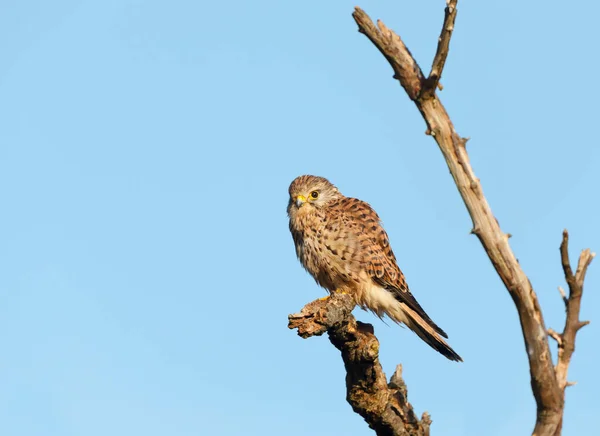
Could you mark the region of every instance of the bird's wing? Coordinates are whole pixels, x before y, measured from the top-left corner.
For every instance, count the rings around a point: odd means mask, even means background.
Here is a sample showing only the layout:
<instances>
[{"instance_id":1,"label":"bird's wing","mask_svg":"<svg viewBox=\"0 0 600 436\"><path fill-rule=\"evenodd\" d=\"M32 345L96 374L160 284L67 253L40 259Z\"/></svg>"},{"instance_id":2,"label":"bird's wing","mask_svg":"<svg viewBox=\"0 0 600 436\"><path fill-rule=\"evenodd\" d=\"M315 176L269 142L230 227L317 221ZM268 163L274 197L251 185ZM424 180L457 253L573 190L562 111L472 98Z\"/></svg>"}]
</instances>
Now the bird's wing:
<instances>
[{"instance_id":1,"label":"bird's wing","mask_svg":"<svg viewBox=\"0 0 600 436\"><path fill-rule=\"evenodd\" d=\"M379 216L368 203L355 199L348 199L350 204L344 208L352 217L354 222L358 222L362 233L362 238L366 238L365 244L369 246L362 249L368 248L366 254L367 272L373 281L384 288L394 296L396 300L404 304L418 315L438 333L447 339L447 334L433 322L411 293L402 272L397 265L396 258L390 245L388 235L381 224Z\"/></svg>"}]
</instances>

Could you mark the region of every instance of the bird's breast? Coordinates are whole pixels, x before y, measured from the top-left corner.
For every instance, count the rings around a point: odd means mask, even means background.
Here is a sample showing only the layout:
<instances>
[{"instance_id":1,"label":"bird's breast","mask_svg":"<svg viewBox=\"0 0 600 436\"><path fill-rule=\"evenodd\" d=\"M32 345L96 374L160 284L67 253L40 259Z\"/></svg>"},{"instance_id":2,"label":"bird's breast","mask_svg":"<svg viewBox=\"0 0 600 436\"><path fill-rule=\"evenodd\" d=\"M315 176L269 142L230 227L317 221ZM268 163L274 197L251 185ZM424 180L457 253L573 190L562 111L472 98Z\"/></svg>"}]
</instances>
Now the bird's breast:
<instances>
[{"instance_id":1,"label":"bird's breast","mask_svg":"<svg viewBox=\"0 0 600 436\"><path fill-rule=\"evenodd\" d=\"M337 223L315 214L306 216L298 215L290 222L290 227L295 243L297 256L304 267L314 278L319 285L331 291L338 289L349 290L357 280L356 276L360 267L357 262L352 241Z\"/></svg>"}]
</instances>

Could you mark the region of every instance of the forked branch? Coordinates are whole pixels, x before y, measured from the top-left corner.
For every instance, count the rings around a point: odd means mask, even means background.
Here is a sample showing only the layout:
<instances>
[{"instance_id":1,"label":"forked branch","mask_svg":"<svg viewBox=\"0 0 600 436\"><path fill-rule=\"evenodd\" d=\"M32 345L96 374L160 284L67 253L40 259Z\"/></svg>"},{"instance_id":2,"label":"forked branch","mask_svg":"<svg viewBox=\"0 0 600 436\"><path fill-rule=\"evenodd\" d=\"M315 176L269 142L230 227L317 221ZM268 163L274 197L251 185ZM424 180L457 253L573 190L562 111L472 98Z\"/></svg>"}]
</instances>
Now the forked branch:
<instances>
[{"instance_id":1,"label":"forked branch","mask_svg":"<svg viewBox=\"0 0 600 436\"><path fill-rule=\"evenodd\" d=\"M560 246L561 259L566 282L568 283L569 292L568 297L564 290L560 289L565 304L566 314L565 324L563 330L560 334L549 328L549 335L556 340L558 348L558 356L555 368L558 383L564 395L564 389L570 384L567 380L568 372L568 367L573 353L575 349L575 340L577 332L583 327L590 323L589 322L579 320L584 281L587 269L596 254L587 249L583 250L580 255L576 272L574 275L570 262L568 248L569 236L567 230L564 230L562 242Z\"/></svg>"}]
</instances>

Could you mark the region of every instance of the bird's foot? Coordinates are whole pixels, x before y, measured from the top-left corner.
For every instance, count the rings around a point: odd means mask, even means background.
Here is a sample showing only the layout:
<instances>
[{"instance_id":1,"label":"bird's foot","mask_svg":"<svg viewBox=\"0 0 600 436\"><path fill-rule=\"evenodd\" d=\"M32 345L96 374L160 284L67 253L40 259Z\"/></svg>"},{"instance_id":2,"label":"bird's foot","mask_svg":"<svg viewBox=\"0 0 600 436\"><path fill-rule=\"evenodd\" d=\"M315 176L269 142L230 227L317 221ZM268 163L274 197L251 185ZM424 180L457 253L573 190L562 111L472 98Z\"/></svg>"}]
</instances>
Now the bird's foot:
<instances>
[{"instance_id":1,"label":"bird's foot","mask_svg":"<svg viewBox=\"0 0 600 436\"><path fill-rule=\"evenodd\" d=\"M328 300L332 296L336 294L341 295L346 295L349 293L346 291L341 289L337 289L329 292L331 294L324 297L318 299L317 301L324 301Z\"/></svg>"}]
</instances>

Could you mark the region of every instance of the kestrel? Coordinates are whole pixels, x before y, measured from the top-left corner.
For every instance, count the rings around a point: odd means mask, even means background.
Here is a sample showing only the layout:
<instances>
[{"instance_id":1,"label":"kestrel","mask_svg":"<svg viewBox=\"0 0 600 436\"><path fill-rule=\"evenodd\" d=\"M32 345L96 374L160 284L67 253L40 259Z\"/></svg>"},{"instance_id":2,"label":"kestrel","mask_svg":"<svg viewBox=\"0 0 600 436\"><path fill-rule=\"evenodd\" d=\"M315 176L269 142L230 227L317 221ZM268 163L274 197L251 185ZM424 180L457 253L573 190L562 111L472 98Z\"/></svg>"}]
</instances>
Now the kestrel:
<instances>
[{"instance_id":1,"label":"kestrel","mask_svg":"<svg viewBox=\"0 0 600 436\"><path fill-rule=\"evenodd\" d=\"M295 178L289 188L289 203L287 208L290 229L295 245L297 255L304 268L312 275L319 285L331 292L345 292L352 295L358 305L373 312L381 318L386 315L397 323L406 325L431 347L452 361L462 361L461 357L444 340L446 333L432 321L410 292L403 274L397 265L387 234L381 225L379 217L369 204L358 199L346 197L325 178L307 175Z\"/></svg>"}]
</instances>

